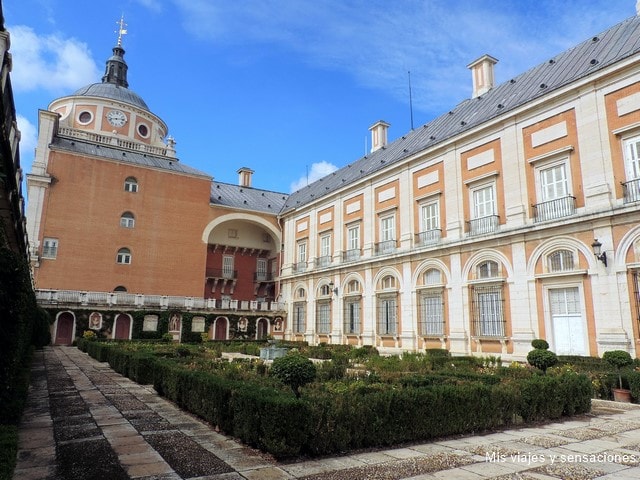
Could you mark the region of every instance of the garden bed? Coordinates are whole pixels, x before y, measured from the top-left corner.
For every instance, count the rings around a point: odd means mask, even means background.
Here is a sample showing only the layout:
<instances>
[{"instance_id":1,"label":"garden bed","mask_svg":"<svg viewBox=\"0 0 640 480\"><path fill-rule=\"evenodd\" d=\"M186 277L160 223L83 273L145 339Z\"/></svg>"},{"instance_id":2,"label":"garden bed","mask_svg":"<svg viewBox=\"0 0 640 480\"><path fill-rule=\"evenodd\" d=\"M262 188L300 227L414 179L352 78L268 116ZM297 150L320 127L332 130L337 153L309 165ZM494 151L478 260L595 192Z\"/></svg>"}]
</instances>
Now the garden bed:
<instances>
[{"instance_id":1,"label":"garden bed","mask_svg":"<svg viewBox=\"0 0 640 480\"><path fill-rule=\"evenodd\" d=\"M158 393L228 434L279 458L335 454L357 449L383 447L456 434L471 434L531 422L589 412L592 386L588 378L567 368L551 369L546 375L522 366L502 367L498 358L449 357L447 353L405 354L403 358L378 356L375 349L356 349L298 346L301 352L325 359L317 367L316 381L301 387L298 399L289 387L270 374L268 365L256 358L229 362L220 358L222 346L211 342L196 345L131 342L95 342L80 340L77 345L99 361L106 361L118 372L140 383L153 384ZM228 346L236 352L239 346Z\"/></svg>"}]
</instances>

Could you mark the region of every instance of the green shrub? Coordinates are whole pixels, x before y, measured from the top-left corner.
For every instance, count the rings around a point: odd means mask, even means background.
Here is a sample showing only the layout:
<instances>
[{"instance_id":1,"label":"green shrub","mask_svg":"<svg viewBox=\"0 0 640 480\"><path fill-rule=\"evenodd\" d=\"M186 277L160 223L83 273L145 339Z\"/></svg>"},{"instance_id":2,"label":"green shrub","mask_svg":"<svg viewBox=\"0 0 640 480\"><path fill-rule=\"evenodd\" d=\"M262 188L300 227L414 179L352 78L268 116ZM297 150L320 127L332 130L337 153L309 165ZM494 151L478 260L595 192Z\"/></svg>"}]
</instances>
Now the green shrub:
<instances>
[{"instance_id":1,"label":"green shrub","mask_svg":"<svg viewBox=\"0 0 640 480\"><path fill-rule=\"evenodd\" d=\"M549 349L549 345L547 341L543 339L536 339L532 340L531 345L534 349L539 350L547 350Z\"/></svg>"},{"instance_id":2,"label":"green shrub","mask_svg":"<svg viewBox=\"0 0 640 480\"><path fill-rule=\"evenodd\" d=\"M18 432L17 427L12 425L10 426L0 425L0 480L9 480L12 478L15 466L18 447Z\"/></svg>"},{"instance_id":3,"label":"green shrub","mask_svg":"<svg viewBox=\"0 0 640 480\"><path fill-rule=\"evenodd\" d=\"M301 397L299 389L303 386L313 381L316 376L316 367L309 359L299 354L294 353L290 353L282 357L274 359L270 372L272 375L283 383L291 388L297 398Z\"/></svg>"},{"instance_id":4,"label":"green shrub","mask_svg":"<svg viewBox=\"0 0 640 480\"><path fill-rule=\"evenodd\" d=\"M529 364L541 370L546 373L546 370L556 364L558 361L557 357L555 353L551 351L543 349L536 349L529 352L527 356L527 360Z\"/></svg>"},{"instance_id":5,"label":"green shrub","mask_svg":"<svg viewBox=\"0 0 640 480\"><path fill-rule=\"evenodd\" d=\"M624 368L633 365L633 360L628 352L621 350L615 350L611 351L604 352L604 353L602 358L613 367L617 370L619 379L619 388L622 389L623 387L621 371Z\"/></svg>"}]
</instances>

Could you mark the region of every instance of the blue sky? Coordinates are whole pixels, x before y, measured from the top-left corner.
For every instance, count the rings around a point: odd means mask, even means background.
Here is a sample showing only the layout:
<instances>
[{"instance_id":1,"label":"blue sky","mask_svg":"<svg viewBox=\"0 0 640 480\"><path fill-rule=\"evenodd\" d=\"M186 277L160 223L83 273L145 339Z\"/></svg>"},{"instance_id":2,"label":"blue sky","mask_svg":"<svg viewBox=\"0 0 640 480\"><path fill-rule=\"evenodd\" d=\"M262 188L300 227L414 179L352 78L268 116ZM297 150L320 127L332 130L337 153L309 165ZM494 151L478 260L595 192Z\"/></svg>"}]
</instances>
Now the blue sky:
<instances>
[{"instance_id":1,"label":"blue sky","mask_svg":"<svg viewBox=\"0 0 640 480\"><path fill-rule=\"evenodd\" d=\"M11 34L13 61L12 81L22 137L21 155L24 171L30 171L35 145L38 109L46 109L51 100L68 94L85 85L99 81L116 40L117 21L123 13L128 32L123 41L129 70L129 84L168 125L181 161L210 174L218 181L237 183L237 169L244 166L254 169L253 186L287 193L362 156L370 142L368 127L380 119L390 123L390 142L410 130L408 71L411 75L414 126L424 124L471 96L471 75L466 65L486 53L498 59L495 78L498 84L635 14L635 0L161 0L3 0L5 23Z\"/></svg>"}]
</instances>

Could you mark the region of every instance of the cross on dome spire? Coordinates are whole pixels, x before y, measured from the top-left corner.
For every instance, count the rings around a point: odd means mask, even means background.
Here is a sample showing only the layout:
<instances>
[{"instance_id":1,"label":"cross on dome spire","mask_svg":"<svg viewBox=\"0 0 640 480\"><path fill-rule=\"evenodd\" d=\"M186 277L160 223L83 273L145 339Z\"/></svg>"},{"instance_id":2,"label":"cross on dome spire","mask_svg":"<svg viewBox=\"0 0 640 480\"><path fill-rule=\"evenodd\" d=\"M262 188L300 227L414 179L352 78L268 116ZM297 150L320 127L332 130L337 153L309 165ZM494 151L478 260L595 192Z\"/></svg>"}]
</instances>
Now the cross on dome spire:
<instances>
[{"instance_id":1,"label":"cross on dome spire","mask_svg":"<svg viewBox=\"0 0 640 480\"><path fill-rule=\"evenodd\" d=\"M122 13L121 19L115 23L118 25L118 29L114 32L118 34L117 43L118 46L122 46L122 36L128 33L125 27L128 25L124 22L124 16Z\"/></svg>"}]
</instances>

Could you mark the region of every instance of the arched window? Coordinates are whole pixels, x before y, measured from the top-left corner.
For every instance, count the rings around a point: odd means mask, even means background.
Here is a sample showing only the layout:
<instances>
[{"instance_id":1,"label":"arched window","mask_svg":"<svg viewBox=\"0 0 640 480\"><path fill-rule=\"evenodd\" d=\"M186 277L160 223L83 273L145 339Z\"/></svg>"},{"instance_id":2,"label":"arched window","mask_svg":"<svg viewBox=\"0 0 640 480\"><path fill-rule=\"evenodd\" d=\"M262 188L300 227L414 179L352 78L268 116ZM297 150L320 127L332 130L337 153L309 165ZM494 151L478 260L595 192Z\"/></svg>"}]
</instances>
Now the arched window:
<instances>
[{"instance_id":1,"label":"arched window","mask_svg":"<svg viewBox=\"0 0 640 480\"><path fill-rule=\"evenodd\" d=\"M117 259L117 263L120 264L130 264L132 259L131 251L127 248L122 248L118 250Z\"/></svg>"},{"instance_id":2,"label":"arched window","mask_svg":"<svg viewBox=\"0 0 640 480\"><path fill-rule=\"evenodd\" d=\"M547 256L547 267L549 272L558 272L569 271L574 269L574 258L573 253L569 250L564 249L560 249L553 252Z\"/></svg>"},{"instance_id":3,"label":"arched window","mask_svg":"<svg viewBox=\"0 0 640 480\"><path fill-rule=\"evenodd\" d=\"M477 278L480 279L494 278L499 276L499 267L498 263L494 261L489 260L482 263L477 266Z\"/></svg>"},{"instance_id":4,"label":"arched window","mask_svg":"<svg viewBox=\"0 0 640 480\"><path fill-rule=\"evenodd\" d=\"M128 177L125 179L124 186L124 190L127 192L136 193L138 190L138 183L135 177Z\"/></svg>"},{"instance_id":5,"label":"arched window","mask_svg":"<svg viewBox=\"0 0 640 480\"><path fill-rule=\"evenodd\" d=\"M119 285L112 290L115 292L127 292L127 288L125 286Z\"/></svg>"},{"instance_id":6,"label":"arched window","mask_svg":"<svg viewBox=\"0 0 640 480\"><path fill-rule=\"evenodd\" d=\"M345 335L357 335L361 333L361 305L362 301L361 290L361 286L359 281L354 279L347 283L345 295L343 298L343 317L344 323L343 327Z\"/></svg>"},{"instance_id":7,"label":"arched window","mask_svg":"<svg viewBox=\"0 0 640 480\"><path fill-rule=\"evenodd\" d=\"M305 292L304 288L301 287L296 290L296 292L295 297L301 299L305 298L306 295Z\"/></svg>"},{"instance_id":8,"label":"arched window","mask_svg":"<svg viewBox=\"0 0 640 480\"><path fill-rule=\"evenodd\" d=\"M351 294L360 293L361 291L360 287L360 283L356 280L351 280L347 285L346 294Z\"/></svg>"},{"instance_id":9,"label":"arched window","mask_svg":"<svg viewBox=\"0 0 640 480\"><path fill-rule=\"evenodd\" d=\"M424 272L423 277L423 285L437 285L442 283L441 277L442 279L441 271L435 268L431 268Z\"/></svg>"},{"instance_id":10,"label":"arched window","mask_svg":"<svg viewBox=\"0 0 640 480\"><path fill-rule=\"evenodd\" d=\"M380 285L381 289L385 290L394 289L396 288L396 279L395 277L391 275L387 275L380 281Z\"/></svg>"},{"instance_id":11,"label":"arched window","mask_svg":"<svg viewBox=\"0 0 640 480\"><path fill-rule=\"evenodd\" d=\"M125 228L134 228L135 223L135 219L134 215L130 212L126 212L122 214L120 221L120 225Z\"/></svg>"},{"instance_id":12,"label":"arched window","mask_svg":"<svg viewBox=\"0 0 640 480\"><path fill-rule=\"evenodd\" d=\"M394 336L397 334L398 322L396 279L393 275L387 275L380 280L380 292L377 296L377 303L378 317L377 327L378 335L386 336L389 335Z\"/></svg>"}]
</instances>

